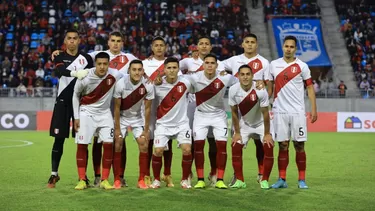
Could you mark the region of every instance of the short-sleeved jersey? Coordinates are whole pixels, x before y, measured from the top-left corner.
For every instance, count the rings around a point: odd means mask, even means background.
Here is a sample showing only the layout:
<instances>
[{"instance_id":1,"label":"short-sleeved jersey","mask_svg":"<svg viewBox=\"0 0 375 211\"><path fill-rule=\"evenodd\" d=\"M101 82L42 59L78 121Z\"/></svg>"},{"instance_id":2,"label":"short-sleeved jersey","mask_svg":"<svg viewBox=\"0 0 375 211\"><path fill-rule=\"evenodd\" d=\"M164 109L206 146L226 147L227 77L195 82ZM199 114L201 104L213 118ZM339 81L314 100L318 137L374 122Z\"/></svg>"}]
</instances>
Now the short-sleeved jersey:
<instances>
[{"instance_id":1,"label":"short-sleeved jersey","mask_svg":"<svg viewBox=\"0 0 375 211\"><path fill-rule=\"evenodd\" d=\"M109 50L105 50L107 51L95 51L88 54L95 60L95 57L98 53L103 52L109 54L110 58L110 62L109 67L113 69L115 69L124 74L127 74L128 72L129 65L131 61L137 59L133 54L132 54L121 52L119 54L115 55Z\"/></svg>"},{"instance_id":2,"label":"short-sleeved jersey","mask_svg":"<svg viewBox=\"0 0 375 211\"><path fill-rule=\"evenodd\" d=\"M167 127L173 127L190 122L187 116L187 108L188 104L187 93L191 91L191 83L187 80L179 76L178 80L172 84L168 83L164 77L161 85L155 86L155 99L157 103L156 124L161 124Z\"/></svg>"},{"instance_id":3,"label":"short-sleeved jersey","mask_svg":"<svg viewBox=\"0 0 375 211\"><path fill-rule=\"evenodd\" d=\"M310 70L307 64L297 58L292 63L286 63L283 58L279 58L279 59L272 61L270 65L270 69L269 80L274 81L275 86L274 89L274 97L273 110L274 112L297 113L305 112L304 95L305 95L304 84L308 85L312 85L311 74Z\"/></svg>"},{"instance_id":4,"label":"short-sleeved jersey","mask_svg":"<svg viewBox=\"0 0 375 211\"><path fill-rule=\"evenodd\" d=\"M84 111L89 114L93 115L97 115L102 114L106 112L110 112L110 104L113 96L113 92L115 85L115 83L123 77L124 75L115 70L110 68L105 76L101 78L95 74L95 68L92 68L84 79L77 81L74 88L73 101L74 118L79 120L79 112Z\"/></svg>"},{"instance_id":5,"label":"short-sleeved jersey","mask_svg":"<svg viewBox=\"0 0 375 211\"><path fill-rule=\"evenodd\" d=\"M182 72L187 71L188 73L192 73L202 71L204 70L203 66L203 62L204 62L200 57L197 59L195 59L191 57L187 58L180 60L179 65L179 67ZM218 60L218 64L217 71L224 71L225 69L221 61Z\"/></svg>"},{"instance_id":6,"label":"short-sleeved jersey","mask_svg":"<svg viewBox=\"0 0 375 211\"><path fill-rule=\"evenodd\" d=\"M192 84L193 89L195 93L196 99L196 106L199 111L211 114L221 114L225 112L224 103L224 96L226 91L226 87L232 86L234 84L239 80L237 78L229 74L222 76L218 74L212 79L209 79L205 76L203 71L202 71L195 74L189 75L184 76L189 79Z\"/></svg>"},{"instance_id":7,"label":"short-sleeved jersey","mask_svg":"<svg viewBox=\"0 0 375 211\"><path fill-rule=\"evenodd\" d=\"M252 80L266 80L267 77L269 73L269 61L260 55L258 54L255 56L249 59L243 54L239 55L233 56L223 61L222 63L226 70L232 71L232 75L238 76L238 73L239 67L246 64L250 66L254 75Z\"/></svg>"},{"instance_id":8,"label":"short-sleeved jersey","mask_svg":"<svg viewBox=\"0 0 375 211\"><path fill-rule=\"evenodd\" d=\"M139 126L144 126L144 121L141 113L143 101L144 99L149 100L153 100L155 92L154 91L154 85L146 83L141 80L136 84L131 83L130 75L126 75L116 83L113 98L121 98L121 109L120 107L121 122L126 125L130 125L134 127Z\"/></svg>"},{"instance_id":9,"label":"short-sleeved jersey","mask_svg":"<svg viewBox=\"0 0 375 211\"><path fill-rule=\"evenodd\" d=\"M142 61L144 70L146 75L152 80L155 80L158 75L163 76L164 74L164 61L166 60L158 60L154 58L150 58L152 59L146 59Z\"/></svg>"},{"instance_id":10,"label":"short-sleeved jersey","mask_svg":"<svg viewBox=\"0 0 375 211\"><path fill-rule=\"evenodd\" d=\"M64 52L60 53L54 60L55 66L64 65L67 71L75 71L79 70L92 68L94 66L93 61L89 55L85 53L78 53L77 55L73 56L69 54L64 51ZM58 94L58 98L66 100L67 102L71 102L75 83L77 78L73 77L69 77L57 74L57 77L59 77Z\"/></svg>"},{"instance_id":11,"label":"short-sleeved jersey","mask_svg":"<svg viewBox=\"0 0 375 211\"><path fill-rule=\"evenodd\" d=\"M257 90L255 82L254 81L250 90L246 91L241 87L240 83L236 83L236 84L230 87L228 97L228 104L231 106L238 106L239 112L241 115L241 120L248 124L248 125L252 127L256 127L260 125L263 121L263 116L261 110L262 107L268 107L269 103L267 91L265 89Z\"/></svg>"}]
</instances>

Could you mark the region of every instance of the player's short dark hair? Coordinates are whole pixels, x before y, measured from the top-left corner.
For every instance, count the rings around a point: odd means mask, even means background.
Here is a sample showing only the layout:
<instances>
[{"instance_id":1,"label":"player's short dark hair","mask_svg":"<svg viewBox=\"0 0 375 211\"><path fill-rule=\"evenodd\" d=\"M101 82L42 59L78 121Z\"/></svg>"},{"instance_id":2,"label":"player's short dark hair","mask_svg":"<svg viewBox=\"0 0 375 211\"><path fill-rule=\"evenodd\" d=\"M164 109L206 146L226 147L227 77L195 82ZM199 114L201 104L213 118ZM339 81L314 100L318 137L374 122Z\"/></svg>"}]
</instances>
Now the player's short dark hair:
<instances>
[{"instance_id":1,"label":"player's short dark hair","mask_svg":"<svg viewBox=\"0 0 375 211\"><path fill-rule=\"evenodd\" d=\"M283 41L284 44L287 40L291 40L295 41L296 46L297 44L297 38L295 36L289 35L290 36L286 36L284 39L284 43Z\"/></svg>"},{"instance_id":2,"label":"player's short dark hair","mask_svg":"<svg viewBox=\"0 0 375 211\"><path fill-rule=\"evenodd\" d=\"M135 59L136 60L132 60L129 64L129 70L133 63L134 64L141 64L143 68L143 64L141 60Z\"/></svg>"},{"instance_id":3,"label":"player's short dark hair","mask_svg":"<svg viewBox=\"0 0 375 211\"><path fill-rule=\"evenodd\" d=\"M160 36L157 36L152 39L152 43L154 43L154 41L161 40L159 41L163 41L164 44L166 44L165 40L163 40L165 39Z\"/></svg>"},{"instance_id":4,"label":"player's short dark hair","mask_svg":"<svg viewBox=\"0 0 375 211\"><path fill-rule=\"evenodd\" d=\"M252 76L253 74L252 70L250 66L246 64L242 65L241 65L238 70L238 74L239 73L242 71L240 70L246 68L250 69L250 72Z\"/></svg>"},{"instance_id":5,"label":"player's short dark hair","mask_svg":"<svg viewBox=\"0 0 375 211\"><path fill-rule=\"evenodd\" d=\"M79 32L75 29L68 29L67 31L66 29L65 36L69 33L77 33L75 34L79 35Z\"/></svg>"},{"instance_id":6,"label":"player's short dark hair","mask_svg":"<svg viewBox=\"0 0 375 211\"><path fill-rule=\"evenodd\" d=\"M172 63L176 62L179 67L179 62L177 58L173 57L168 57L166 60L165 58L164 65L167 65L168 63Z\"/></svg>"},{"instance_id":7,"label":"player's short dark hair","mask_svg":"<svg viewBox=\"0 0 375 211\"><path fill-rule=\"evenodd\" d=\"M120 37L122 41L123 39L123 34L121 32L117 31L114 31L110 33L109 36L109 37L113 36Z\"/></svg>"},{"instance_id":8,"label":"player's short dark hair","mask_svg":"<svg viewBox=\"0 0 375 211\"><path fill-rule=\"evenodd\" d=\"M255 34L251 33L246 35L243 37L243 41L245 38L255 38L255 40L257 40L257 36Z\"/></svg>"},{"instance_id":9,"label":"player's short dark hair","mask_svg":"<svg viewBox=\"0 0 375 211\"><path fill-rule=\"evenodd\" d=\"M210 37L206 35L202 35L202 36L198 38L196 45L198 45L199 41L202 39L208 39L211 45L211 38Z\"/></svg>"},{"instance_id":10,"label":"player's short dark hair","mask_svg":"<svg viewBox=\"0 0 375 211\"><path fill-rule=\"evenodd\" d=\"M216 63L217 62L217 58L215 54L211 53L207 54L204 58L205 61L205 59L210 57L215 59Z\"/></svg>"},{"instance_id":11,"label":"player's short dark hair","mask_svg":"<svg viewBox=\"0 0 375 211\"><path fill-rule=\"evenodd\" d=\"M98 53L95 57L95 61L97 61L97 59L104 58L108 59L109 62L110 58L110 57L108 53L104 52L102 52Z\"/></svg>"}]
</instances>

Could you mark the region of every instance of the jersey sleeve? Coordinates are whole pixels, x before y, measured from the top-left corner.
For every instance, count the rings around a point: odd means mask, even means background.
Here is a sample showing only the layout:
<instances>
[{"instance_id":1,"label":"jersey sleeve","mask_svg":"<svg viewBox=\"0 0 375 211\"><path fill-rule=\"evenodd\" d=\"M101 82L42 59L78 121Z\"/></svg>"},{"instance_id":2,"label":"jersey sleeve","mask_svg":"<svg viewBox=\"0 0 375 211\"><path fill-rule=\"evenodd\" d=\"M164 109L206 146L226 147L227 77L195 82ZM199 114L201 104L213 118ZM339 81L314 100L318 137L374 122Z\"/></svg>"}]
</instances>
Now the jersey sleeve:
<instances>
[{"instance_id":1,"label":"jersey sleeve","mask_svg":"<svg viewBox=\"0 0 375 211\"><path fill-rule=\"evenodd\" d=\"M274 75L273 68L274 64L271 62L269 65L268 72L266 80L270 81L274 81L274 77L273 73ZM266 75L266 72L265 73Z\"/></svg>"},{"instance_id":2,"label":"jersey sleeve","mask_svg":"<svg viewBox=\"0 0 375 211\"><path fill-rule=\"evenodd\" d=\"M95 61L94 63L95 59L95 56L100 52L102 51L93 51L87 54L92 58L93 63L93 67L95 65Z\"/></svg>"},{"instance_id":3,"label":"jersey sleeve","mask_svg":"<svg viewBox=\"0 0 375 211\"><path fill-rule=\"evenodd\" d=\"M133 60L137 60L139 59L132 54L127 54L127 56L129 60L129 62Z\"/></svg>"},{"instance_id":4,"label":"jersey sleeve","mask_svg":"<svg viewBox=\"0 0 375 211\"><path fill-rule=\"evenodd\" d=\"M67 69L65 63L63 61L63 54L62 56L61 54L57 56L54 60L55 65L55 69L54 71L56 76L59 78L62 76L71 77L70 72L71 74L71 71Z\"/></svg>"},{"instance_id":5,"label":"jersey sleeve","mask_svg":"<svg viewBox=\"0 0 375 211\"><path fill-rule=\"evenodd\" d=\"M94 59L88 54L83 54L83 55L86 59L88 63L85 68L85 69L92 68L93 68L95 63L94 64Z\"/></svg>"},{"instance_id":6,"label":"jersey sleeve","mask_svg":"<svg viewBox=\"0 0 375 211\"><path fill-rule=\"evenodd\" d=\"M179 61L179 69L183 72L187 70L188 70L187 61L187 59L183 59Z\"/></svg>"},{"instance_id":7,"label":"jersey sleeve","mask_svg":"<svg viewBox=\"0 0 375 211\"><path fill-rule=\"evenodd\" d=\"M233 70L230 64L231 62L231 58L233 57L229 58L221 62L225 70L227 70L233 72Z\"/></svg>"},{"instance_id":8,"label":"jersey sleeve","mask_svg":"<svg viewBox=\"0 0 375 211\"><path fill-rule=\"evenodd\" d=\"M153 100L155 97L155 89L153 85L149 84L146 86L148 87L148 91L147 94L145 98L147 100Z\"/></svg>"},{"instance_id":9,"label":"jersey sleeve","mask_svg":"<svg viewBox=\"0 0 375 211\"><path fill-rule=\"evenodd\" d=\"M228 86L231 86L235 84L239 81L238 78L232 75L227 75L230 77Z\"/></svg>"},{"instance_id":10,"label":"jersey sleeve","mask_svg":"<svg viewBox=\"0 0 375 211\"><path fill-rule=\"evenodd\" d=\"M121 78L120 80L116 82L113 95L113 98L122 98L123 85L125 84L124 78Z\"/></svg>"},{"instance_id":11,"label":"jersey sleeve","mask_svg":"<svg viewBox=\"0 0 375 211\"><path fill-rule=\"evenodd\" d=\"M229 106L233 106L237 105L236 101L235 100L235 87L233 86L231 87L230 88L228 94L228 102Z\"/></svg>"},{"instance_id":12,"label":"jersey sleeve","mask_svg":"<svg viewBox=\"0 0 375 211\"><path fill-rule=\"evenodd\" d=\"M218 64L217 71L221 71L219 72L224 71L225 71L225 69L224 64L220 61L218 61Z\"/></svg>"},{"instance_id":13,"label":"jersey sleeve","mask_svg":"<svg viewBox=\"0 0 375 211\"><path fill-rule=\"evenodd\" d=\"M269 99L267 91L264 89L260 89L262 90L257 90L258 97L260 102L260 107L268 107L269 105Z\"/></svg>"},{"instance_id":14,"label":"jersey sleeve","mask_svg":"<svg viewBox=\"0 0 375 211\"><path fill-rule=\"evenodd\" d=\"M307 86L312 85L311 72L307 64L305 64L302 68L302 77L306 85Z\"/></svg>"},{"instance_id":15,"label":"jersey sleeve","mask_svg":"<svg viewBox=\"0 0 375 211\"><path fill-rule=\"evenodd\" d=\"M270 79L269 80L270 68L270 64L267 60L263 63L264 65L263 80L265 81L269 81Z\"/></svg>"}]
</instances>

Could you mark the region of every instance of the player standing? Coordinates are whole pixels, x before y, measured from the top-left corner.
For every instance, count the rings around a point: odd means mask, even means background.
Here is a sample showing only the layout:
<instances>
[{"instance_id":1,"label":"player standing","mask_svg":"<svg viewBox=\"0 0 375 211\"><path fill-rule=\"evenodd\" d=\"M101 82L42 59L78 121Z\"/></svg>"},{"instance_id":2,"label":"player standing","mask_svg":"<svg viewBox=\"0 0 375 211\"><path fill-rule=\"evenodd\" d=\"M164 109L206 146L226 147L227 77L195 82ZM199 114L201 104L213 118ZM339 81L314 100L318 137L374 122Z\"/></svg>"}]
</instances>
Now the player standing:
<instances>
[{"instance_id":1,"label":"player standing","mask_svg":"<svg viewBox=\"0 0 375 211\"><path fill-rule=\"evenodd\" d=\"M59 77L58 94L55 102L53 114L50 127L50 136L55 137L51 155L52 171L51 175L48 181L47 187L54 188L56 183L59 181L58 169L63 152L63 147L65 138L69 138L70 128L70 122L72 118L74 121L73 114L72 99L74 87L77 79L74 77L82 78L87 75L88 71L83 69L93 67L93 62L90 56L86 54L78 53L78 47L80 40L78 31L70 29L65 33L64 43L67 49L54 59L55 67L55 72L57 77ZM75 134L73 129L72 135L74 138Z\"/></svg>"},{"instance_id":2,"label":"player standing","mask_svg":"<svg viewBox=\"0 0 375 211\"><path fill-rule=\"evenodd\" d=\"M197 42L196 48L198 52L198 57L194 57L195 51L194 47L192 50L193 56L189 58L186 58L180 61L180 70L186 74L192 74L197 73L204 70L204 58L211 52L212 48L211 42L210 38L206 36L203 36L198 39L198 44ZM215 139L211 127L209 130L207 139L209 144L209 157L211 169L208 179L211 181L211 186L215 186L217 178L216 174L217 170L216 162L217 164L216 157L217 151ZM193 122L195 114L196 104L196 98L194 94L189 94L189 99L188 114L190 127L193 128ZM217 66L217 71L220 72L225 70L225 69L221 62L217 61L218 65ZM194 152L194 145L192 150Z\"/></svg>"},{"instance_id":3,"label":"player standing","mask_svg":"<svg viewBox=\"0 0 375 211\"><path fill-rule=\"evenodd\" d=\"M231 86L237 82L237 78L231 75L219 75L217 72L218 63L215 55L209 54L204 57L204 70L190 76L186 76L191 82L195 92L196 102L196 108L193 125L195 162L197 172L198 182L193 188L205 188L204 175L204 149L205 141L209 129L212 128L216 143L217 150L216 157L217 173L215 170L214 175L217 175L217 181L214 186L217 188L227 188L223 181L227 158L227 154L226 145L228 136L227 115L224 106L224 95L226 91L226 87Z\"/></svg>"},{"instance_id":4,"label":"player standing","mask_svg":"<svg viewBox=\"0 0 375 211\"><path fill-rule=\"evenodd\" d=\"M138 60L134 60L130 62L129 69L129 75L126 75L116 83L114 94L115 103L114 104L115 130L115 141L114 166L114 171L115 177L114 188L117 189L121 188L120 173L121 175L121 153L122 145L126 136L128 127L132 127L133 134L138 144L139 150L139 172L138 187L142 189L147 189L148 187L145 183L144 178L147 172L148 166L148 153L149 131L150 120L152 100L154 99L154 85L143 82L144 71L142 61ZM144 99L144 115L144 120L141 113L143 101Z\"/></svg>"},{"instance_id":5,"label":"player standing","mask_svg":"<svg viewBox=\"0 0 375 211\"><path fill-rule=\"evenodd\" d=\"M296 161L299 174L298 187L304 189L308 188L305 182L306 160L306 155L304 147L307 137L306 119L304 99L305 92L304 87L305 84L311 105L311 124L317 120L317 112L316 99L311 77L310 69L306 63L295 57L297 40L294 36L288 36L284 38L283 48L283 57L271 62L270 67L270 75L269 79L275 85L274 92L274 101L273 105L275 141L279 142L279 154L278 159L279 179L271 188L287 188L286 177L286 171L289 161L289 141L292 140L296 151Z\"/></svg>"},{"instance_id":6,"label":"player standing","mask_svg":"<svg viewBox=\"0 0 375 211\"><path fill-rule=\"evenodd\" d=\"M234 128L234 134L232 138L232 163L236 178L236 182L229 187L234 188L245 188L246 184L244 183L242 153L242 149L247 146L247 144L250 138L262 140L264 143L264 147L268 149L273 143L272 137L270 133L270 120L268 108L269 104L268 95L266 89L257 90L252 78L254 74L249 65L245 64L240 66L238 72L238 77L240 82L230 87L228 97L232 112L232 121ZM269 168L267 161L265 167L261 173L265 172L265 178L268 178L270 172L266 172ZM269 188L267 181L260 184L262 188ZM267 158L269 150L264 151L268 153L265 155ZM264 183L265 187L262 186Z\"/></svg>"},{"instance_id":7,"label":"player standing","mask_svg":"<svg viewBox=\"0 0 375 211\"><path fill-rule=\"evenodd\" d=\"M153 54L151 58L143 60L143 66L146 74L153 82L156 78L164 75L164 65L166 49L166 45L165 40L161 37L155 37L152 42L151 49ZM161 180L165 182L168 188L174 186L171 174L171 169L173 153L172 146L172 140L168 140L168 150L164 150L163 154L164 160L164 171ZM156 110L157 105L155 100L152 106L151 114L152 113L150 121L150 139L148 147L149 147L148 155L149 155L148 165L148 169L146 173L145 182L147 185L151 185L150 168L151 161L153 149L154 137L154 133L156 120L156 116L154 115L157 111Z\"/></svg>"},{"instance_id":8,"label":"player standing","mask_svg":"<svg viewBox=\"0 0 375 211\"><path fill-rule=\"evenodd\" d=\"M164 69L165 77L160 85L155 86L155 99L157 103L157 117L154 138L154 153L152 159L152 163L154 178L151 188L160 188L160 172L162 165L162 155L164 150L168 145L168 139L176 138L179 146L182 150L183 157L182 158L182 178L180 183L182 188L191 188L190 180L188 179L191 172L192 159L191 150L191 130L189 126L189 121L187 115L188 100L186 96L188 92L191 92L191 84L189 81L178 76L179 68L179 63L176 58L170 57L165 60L164 65Z\"/></svg>"},{"instance_id":9,"label":"player standing","mask_svg":"<svg viewBox=\"0 0 375 211\"><path fill-rule=\"evenodd\" d=\"M269 70L269 61L257 53L258 44L257 41L257 36L254 34L249 34L244 37L241 45L244 50L244 54L233 56L228 59L223 61L222 63L226 70L231 72L233 75L238 76L239 72L238 71L240 66L247 64L251 69L253 73L253 81L263 81L268 78ZM258 172L257 181L260 182L262 177L263 167L263 163L264 153L262 141L258 137L253 140L256 146L256 155L258 166Z\"/></svg>"},{"instance_id":10,"label":"player standing","mask_svg":"<svg viewBox=\"0 0 375 211\"><path fill-rule=\"evenodd\" d=\"M123 75L117 71L112 69L108 69L109 65L109 54L102 52L96 55L95 59L96 67L91 69L86 77L82 80L77 81L74 88L73 99L74 119L74 128L77 133L76 139L77 147L77 152L76 156L79 179L80 180L75 188L77 190L81 190L87 188L86 181L86 170L88 153L87 148L91 141L95 132L97 132L100 138L99 140L103 142L103 156L102 163L103 167L100 187L106 189L113 189L113 187L109 184L108 179L113 158L113 140L114 136L113 119L110 109L110 105L115 84Z\"/></svg>"}]
</instances>

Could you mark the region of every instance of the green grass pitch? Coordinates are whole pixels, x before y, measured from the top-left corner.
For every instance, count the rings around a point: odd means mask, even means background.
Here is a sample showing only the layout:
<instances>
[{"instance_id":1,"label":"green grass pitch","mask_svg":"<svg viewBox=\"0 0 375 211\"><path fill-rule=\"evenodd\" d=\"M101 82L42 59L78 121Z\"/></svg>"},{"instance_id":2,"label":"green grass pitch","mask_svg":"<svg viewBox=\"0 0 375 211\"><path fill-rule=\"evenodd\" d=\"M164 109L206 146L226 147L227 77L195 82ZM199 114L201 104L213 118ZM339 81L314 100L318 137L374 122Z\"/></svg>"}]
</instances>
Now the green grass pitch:
<instances>
[{"instance_id":1,"label":"green grass pitch","mask_svg":"<svg viewBox=\"0 0 375 211\"><path fill-rule=\"evenodd\" d=\"M307 157L307 183L311 189L300 191L297 187L297 175L294 149L290 148L290 158L287 179L289 185L288 189L272 190L261 190L256 180L257 170L254 145L249 145L244 152L244 169L245 181L249 187L239 190L220 190L209 187L204 190L184 190L179 187L179 182L181 174L181 150L176 148L174 142L172 173L176 187L172 188L163 187L156 190L142 190L135 188L138 175L138 149L136 144L131 138L127 138L128 158L125 176L129 185L127 189L106 191L92 188L81 191L74 190L77 180L77 173L75 161L75 146L73 138L66 141L59 173L61 178L55 189L46 189L46 183L50 174L50 156L53 139L45 132L27 132L1 131L0 138L0 210L188 210L302 210L373 210L375 206L374 202L375 172L375 134L366 133L309 133L309 140L306 145ZM231 151L228 143L228 159L225 177L226 184L233 173L231 162ZM277 178L277 160L276 158L270 181L271 185ZM88 171L91 180L93 180L91 153ZM206 177L209 171L209 164L206 152ZM28 146L15 146L25 144L22 140L34 143ZM277 158L277 146L274 153Z\"/></svg>"}]
</instances>

